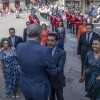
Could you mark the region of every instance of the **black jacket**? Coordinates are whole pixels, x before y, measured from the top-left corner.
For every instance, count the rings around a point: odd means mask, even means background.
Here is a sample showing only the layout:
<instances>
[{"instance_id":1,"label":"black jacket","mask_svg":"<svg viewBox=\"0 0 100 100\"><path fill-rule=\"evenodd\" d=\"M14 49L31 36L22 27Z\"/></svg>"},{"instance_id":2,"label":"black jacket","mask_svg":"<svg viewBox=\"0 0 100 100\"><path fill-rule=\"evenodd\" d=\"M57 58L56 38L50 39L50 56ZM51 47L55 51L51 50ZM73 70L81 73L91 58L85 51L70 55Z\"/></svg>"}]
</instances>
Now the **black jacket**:
<instances>
[{"instance_id":1,"label":"black jacket","mask_svg":"<svg viewBox=\"0 0 100 100\"><path fill-rule=\"evenodd\" d=\"M82 33L82 35L80 37L78 44L77 54L80 55L81 55L81 57L85 59L86 55L88 51L92 50L92 43L95 37L96 38L100 38L100 35L94 32L93 32L91 40L88 46L88 43L87 45L86 36L86 32Z\"/></svg>"},{"instance_id":2,"label":"black jacket","mask_svg":"<svg viewBox=\"0 0 100 100\"><path fill-rule=\"evenodd\" d=\"M16 48L19 43L23 42L23 41L22 37L18 36L15 35L15 42L14 47ZM11 37L7 38L10 40L12 46L12 44Z\"/></svg>"},{"instance_id":3,"label":"black jacket","mask_svg":"<svg viewBox=\"0 0 100 100\"><path fill-rule=\"evenodd\" d=\"M56 67L58 67L60 71L56 77L52 79L51 77L51 83L54 88L61 88L65 86L65 80L64 71L64 67L66 59L66 52L65 51L60 49L61 48L56 48L53 58L55 63Z\"/></svg>"}]
</instances>

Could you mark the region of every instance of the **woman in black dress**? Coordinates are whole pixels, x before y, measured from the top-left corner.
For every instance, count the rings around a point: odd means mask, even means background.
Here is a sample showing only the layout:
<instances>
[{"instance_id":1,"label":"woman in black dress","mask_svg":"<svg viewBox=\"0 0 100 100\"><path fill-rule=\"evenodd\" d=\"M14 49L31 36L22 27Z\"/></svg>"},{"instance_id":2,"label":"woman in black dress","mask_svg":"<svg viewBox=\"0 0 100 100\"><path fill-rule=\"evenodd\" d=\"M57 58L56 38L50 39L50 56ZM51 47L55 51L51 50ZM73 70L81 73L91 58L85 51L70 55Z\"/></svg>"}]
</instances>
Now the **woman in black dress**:
<instances>
[{"instance_id":1,"label":"woman in black dress","mask_svg":"<svg viewBox=\"0 0 100 100\"><path fill-rule=\"evenodd\" d=\"M58 40L58 44L57 45L59 48L64 50L64 43L66 43L66 38L65 34L66 32L62 21L59 21L58 24L58 28L55 29L55 30L57 34L59 39Z\"/></svg>"}]
</instances>

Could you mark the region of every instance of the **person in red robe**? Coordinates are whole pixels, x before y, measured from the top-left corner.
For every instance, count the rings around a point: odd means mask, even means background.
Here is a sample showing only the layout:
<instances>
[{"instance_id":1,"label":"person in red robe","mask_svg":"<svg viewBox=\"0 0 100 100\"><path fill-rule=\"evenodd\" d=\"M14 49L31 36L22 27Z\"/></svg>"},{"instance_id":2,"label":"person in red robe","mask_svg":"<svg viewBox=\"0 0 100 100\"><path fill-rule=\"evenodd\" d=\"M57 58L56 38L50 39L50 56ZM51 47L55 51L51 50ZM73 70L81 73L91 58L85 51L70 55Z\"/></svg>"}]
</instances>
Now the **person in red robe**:
<instances>
[{"instance_id":1,"label":"person in red robe","mask_svg":"<svg viewBox=\"0 0 100 100\"><path fill-rule=\"evenodd\" d=\"M29 16L29 20L30 24L32 24L36 23L40 24L39 18L37 17L35 13L31 13Z\"/></svg>"},{"instance_id":2,"label":"person in red robe","mask_svg":"<svg viewBox=\"0 0 100 100\"><path fill-rule=\"evenodd\" d=\"M63 22L62 15L61 17L60 13L56 13L54 19L54 27L57 28L58 26L59 21Z\"/></svg>"},{"instance_id":3,"label":"person in red robe","mask_svg":"<svg viewBox=\"0 0 100 100\"><path fill-rule=\"evenodd\" d=\"M74 29L75 19L75 14L74 9L70 15L70 33L73 33L74 35L74 31L75 27Z\"/></svg>"},{"instance_id":4,"label":"person in red robe","mask_svg":"<svg viewBox=\"0 0 100 100\"><path fill-rule=\"evenodd\" d=\"M66 11L66 15L67 25L68 30L69 28L70 21L69 23L70 17L70 11L68 11L67 13Z\"/></svg>"},{"instance_id":5,"label":"person in red robe","mask_svg":"<svg viewBox=\"0 0 100 100\"><path fill-rule=\"evenodd\" d=\"M58 26L58 19L56 15L55 14L54 21L54 27L57 28Z\"/></svg>"},{"instance_id":6,"label":"person in red robe","mask_svg":"<svg viewBox=\"0 0 100 100\"><path fill-rule=\"evenodd\" d=\"M80 13L79 11L75 17L75 21L76 29L76 34L77 36L79 26L82 25L83 18L82 17L80 14Z\"/></svg>"},{"instance_id":7,"label":"person in red robe","mask_svg":"<svg viewBox=\"0 0 100 100\"><path fill-rule=\"evenodd\" d=\"M52 31L56 30L54 28L54 17L55 17L53 13L50 17L50 23L52 26Z\"/></svg>"}]
</instances>

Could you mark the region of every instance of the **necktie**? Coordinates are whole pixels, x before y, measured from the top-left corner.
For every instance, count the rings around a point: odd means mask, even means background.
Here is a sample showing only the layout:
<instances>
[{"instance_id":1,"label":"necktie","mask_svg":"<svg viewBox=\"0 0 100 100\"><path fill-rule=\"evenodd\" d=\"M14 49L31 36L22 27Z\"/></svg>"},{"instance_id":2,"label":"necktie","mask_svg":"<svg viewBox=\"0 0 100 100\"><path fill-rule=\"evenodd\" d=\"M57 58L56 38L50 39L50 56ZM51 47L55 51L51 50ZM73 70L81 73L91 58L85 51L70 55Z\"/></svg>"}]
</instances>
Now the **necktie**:
<instances>
[{"instance_id":1,"label":"necktie","mask_svg":"<svg viewBox=\"0 0 100 100\"><path fill-rule=\"evenodd\" d=\"M15 39L13 38L12 38L12 43L13 47L15 43Z\"/></svg>"},{"instance_id":2,"label":"necktie","mask_svg":"<svg viewBox=\"0 0 100 100\"><path fill-rule=\"evenodd\" d=\"M54 54L54 52L52 48L52 57Z\"/></svg>"},{"instance_id":3,"label":"necktie","mask_svg":"<svg viewBox=\"0 0 100 100\"><path fill-rule=\"evenodd\" d=\"M89 45L90 41L90 33L88 33L87 41L87 45Z\"/></svg>"},{"instance_id":4,"label":"necktie","mask_svg":"<svg viewBox=\"0 0 100 100\"><path fill-rule=\"evenodd\" d=\"M53 57L54 53L53 49L51 49L51 50L51 54Z\"/></svg>"}]
</instances>

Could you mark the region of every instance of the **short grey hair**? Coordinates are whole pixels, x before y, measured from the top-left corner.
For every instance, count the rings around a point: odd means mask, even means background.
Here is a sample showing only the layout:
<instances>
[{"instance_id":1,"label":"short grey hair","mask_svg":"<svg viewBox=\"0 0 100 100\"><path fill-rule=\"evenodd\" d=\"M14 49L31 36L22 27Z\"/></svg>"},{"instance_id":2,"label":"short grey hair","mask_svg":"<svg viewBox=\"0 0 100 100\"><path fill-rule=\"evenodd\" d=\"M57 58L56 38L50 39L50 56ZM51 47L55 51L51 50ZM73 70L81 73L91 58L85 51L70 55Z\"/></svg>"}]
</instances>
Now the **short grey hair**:
<instances>
[{"instance_id":1,"label":"short grey hair","mask_svg":"<svg viewBox=\"0 0 100 100\"><path fill-rule=\"evenodd\" d=\"M28 34L27 32L28 37L35 37L41 34L43 30L42 26L36 23L29 25L28 30Z\"/></svg>"}]
</instances>

